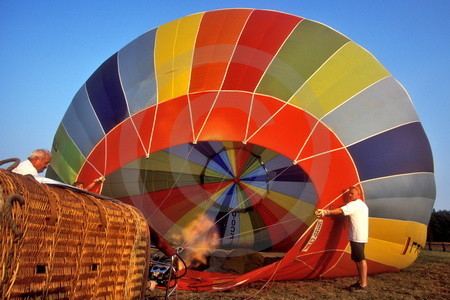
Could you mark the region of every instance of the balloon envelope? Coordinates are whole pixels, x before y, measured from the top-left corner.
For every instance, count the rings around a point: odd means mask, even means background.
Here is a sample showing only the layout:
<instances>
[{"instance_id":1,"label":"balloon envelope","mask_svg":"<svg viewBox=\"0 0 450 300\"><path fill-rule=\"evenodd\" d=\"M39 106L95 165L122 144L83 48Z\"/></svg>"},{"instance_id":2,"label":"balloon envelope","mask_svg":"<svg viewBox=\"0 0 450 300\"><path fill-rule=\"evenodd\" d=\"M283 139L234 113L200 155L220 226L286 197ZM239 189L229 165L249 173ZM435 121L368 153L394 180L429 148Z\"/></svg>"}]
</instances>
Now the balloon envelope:
<instances>
[{"instance_id":1,"label":"balloon envelope","mask_svg":"<svg viewBox=\"0 0 450 300\"><path fill-rule=\"evenodd\" d=\"M69 183L76 181L90 182L102 175L107 179L98 192L134 205L143 212L151 226L175 245L182 245L187 251L208 255L207 261L200 260L181 280L180 287L201 290L227 289L250 281L276 279L281 280L341 276L357 273L350 259L345 218L335 217L319 220L312 214L316 208L335 208L344 205L343 195L348 186L359 185L370 211L369 240L365 248L370 273L399 270L412 264L426 240L426 232L435 196L432 153L426 135L406 91L370 53L345 36L323 24L282 12L248 9L225 9L190 15L150 30L115 53L98 68L75 95L55 135L52 164L46 176ZM242 271L232 267L237 257L249 262ZM211 268L213 261L219 261L221 268Z\"/></svg>"}]
</instances>

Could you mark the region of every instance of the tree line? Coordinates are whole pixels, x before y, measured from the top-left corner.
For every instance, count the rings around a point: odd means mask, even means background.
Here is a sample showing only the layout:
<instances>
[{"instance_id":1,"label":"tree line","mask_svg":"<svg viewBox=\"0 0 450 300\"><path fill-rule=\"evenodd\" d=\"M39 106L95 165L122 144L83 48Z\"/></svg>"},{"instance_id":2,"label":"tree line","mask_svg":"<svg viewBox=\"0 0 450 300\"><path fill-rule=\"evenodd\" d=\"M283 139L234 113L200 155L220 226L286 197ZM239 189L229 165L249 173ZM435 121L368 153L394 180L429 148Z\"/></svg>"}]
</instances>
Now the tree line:
<instances>
[{"instance_id":1,"label":"tree line","mask_svg":"<svg viewBox=\"0 0 450 300\"><path fill-rule=\"evenodd\" d=\"M441 210L437 211L433 209L430 220L429 224L428 229L427 241L432 242L450 242L450 211L446 210Z\"/></svg>"}]
</instances>

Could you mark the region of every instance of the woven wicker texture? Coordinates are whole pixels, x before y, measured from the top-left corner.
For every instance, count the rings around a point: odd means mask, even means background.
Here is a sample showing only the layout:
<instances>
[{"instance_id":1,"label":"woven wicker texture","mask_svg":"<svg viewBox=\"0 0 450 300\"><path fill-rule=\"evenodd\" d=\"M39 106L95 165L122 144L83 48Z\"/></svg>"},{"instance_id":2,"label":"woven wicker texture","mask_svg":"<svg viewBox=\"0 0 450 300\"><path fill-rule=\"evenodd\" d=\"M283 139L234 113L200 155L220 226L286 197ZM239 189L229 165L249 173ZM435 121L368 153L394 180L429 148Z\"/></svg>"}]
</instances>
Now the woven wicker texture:
<instances>
[{"instance_id":1,"label":"woven wicker texture","mask_svg":"<svg viewBox=\"0 0 450 300\"><path fill-rule=\"evenodd\" d=\"M122 203L97 198L91 195L39 183L29 176L24 176L0 169L0 208L1 216L0 251L0 299L36 298L41 299L137 299L142 298L148 271L149 231L146 220L140 212L133 207Z\"/></svg>"}]
</instances>

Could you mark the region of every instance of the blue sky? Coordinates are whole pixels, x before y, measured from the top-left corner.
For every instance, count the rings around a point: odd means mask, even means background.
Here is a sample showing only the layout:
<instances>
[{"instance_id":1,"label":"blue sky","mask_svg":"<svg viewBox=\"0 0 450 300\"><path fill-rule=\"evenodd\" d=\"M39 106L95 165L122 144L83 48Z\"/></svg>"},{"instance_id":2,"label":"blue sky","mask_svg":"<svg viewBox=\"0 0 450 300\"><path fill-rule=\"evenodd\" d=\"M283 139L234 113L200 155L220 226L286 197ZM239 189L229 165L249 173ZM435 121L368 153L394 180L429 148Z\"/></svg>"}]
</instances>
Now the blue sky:
<instances>
[{"instance_id":1,"label":"blue sky","mask_svg":"<svg viewBox=\"0 0 450 300\"><path fill-rule=\"evenodd\" d=\"M298 0L219 1L215 0L175 1L117 1L113 0L79 1L5 1L0 1L0 109L1 113L0 124L0 159L18 157L23 160L35 148L50 148L57 128L74 95L91 74L110 56L138 36L151 29L190 14L217 9L238 7L271 9L296 15L324 23L344 34L373 54L405 88L410 95L430 141L434 158L437 189L436 210L450 210L450 132L450 97L446 89L450 83L450 18L450 1L444 0L423 1L415 0L356 0L352 1Z\"/></svg>"}]
</instances>

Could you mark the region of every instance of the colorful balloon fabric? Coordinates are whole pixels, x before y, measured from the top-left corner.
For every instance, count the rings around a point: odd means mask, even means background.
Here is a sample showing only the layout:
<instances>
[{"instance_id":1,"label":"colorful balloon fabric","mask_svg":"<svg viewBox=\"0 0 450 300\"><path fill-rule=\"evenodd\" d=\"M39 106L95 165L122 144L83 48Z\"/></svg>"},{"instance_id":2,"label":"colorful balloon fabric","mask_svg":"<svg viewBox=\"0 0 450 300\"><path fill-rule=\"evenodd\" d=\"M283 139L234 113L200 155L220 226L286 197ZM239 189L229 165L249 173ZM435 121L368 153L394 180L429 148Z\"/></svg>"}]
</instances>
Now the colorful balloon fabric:
<instances>
[{"instance_id":1,"label":"colorful balloon fabric","mask_svg":"<svg viewBox=\"0 0 450 300\"><path fill-rule=\"evenodd\" d=\"M223 273L206 269L191 269L180 281L180 288L199 290L220 290L257 280L286 280L341 276L356 274L356 269L350 258L345 217L331 217L318 220L313 214L316 209L338 207L344 204L343 195L349 186L359 185L370 211L369 240L366 249L369 273L400 270L411 264L425 244L427 227L435 197L433 161L429 143L407 92L370 53L345 36L323 24L296 16L276 11L247 9L225 9L190 15L150 30L130 43L106 60L92 75L75 95L55 135L52 164L46 176L68 183L79 181L89 183L100 176L107 178L98 193L132 204L143 212L151 226L173 244L195 252L199 246L196 240L186 240L184 231L205 218L211 220L195 236L206 236L216 250L227 254L222 263L229 268ZM234 257L251 257L252 252L262 256L256 267L238 271L229 266Z\"/></svg>"}]
</instances>

